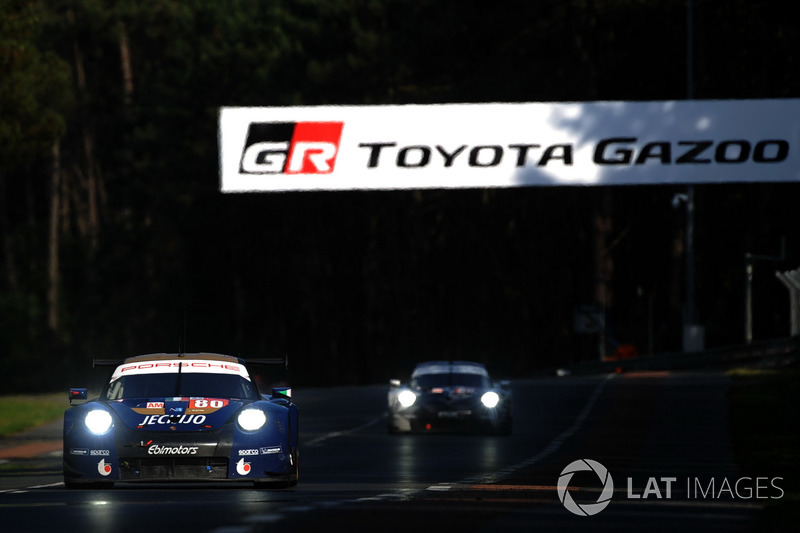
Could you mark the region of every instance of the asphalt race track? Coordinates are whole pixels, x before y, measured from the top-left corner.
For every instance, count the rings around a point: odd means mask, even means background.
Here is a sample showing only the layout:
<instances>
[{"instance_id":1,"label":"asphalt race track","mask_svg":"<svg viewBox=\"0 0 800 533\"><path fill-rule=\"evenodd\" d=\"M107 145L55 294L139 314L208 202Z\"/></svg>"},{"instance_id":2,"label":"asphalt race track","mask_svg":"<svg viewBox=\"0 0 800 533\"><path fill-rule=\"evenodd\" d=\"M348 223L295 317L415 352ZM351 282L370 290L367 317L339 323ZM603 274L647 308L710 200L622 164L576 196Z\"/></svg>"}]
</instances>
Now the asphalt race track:
<instances>
[{"instance_id":1,"label":"asphalt race track","mask_svg":"<svg viewBox=\"0 0 800 533\"><path fill-rule=\"evenodd\" d=\"M185 531L220 533L319 531L412 531L416 529L458 531L506 531L563 530L598 531L755 531L758 510L766 499L780 497L780 480L745 480L736 486L739 475L727 428L727 378L720 374L641 373L591 377L543 378L513 381L515 426L512 436L452 435L387 435L385 414L386 386L294 390L294 399L301 408L301 480L294 489L265 491L243 485L197 484L173 485L119 484L112 490L66 491L61 483L59 451L30 458L9 458L0 462L0 528L4 533L79 532L149 533ZM613 492L607 492L599 475L589 470L573 474L566 493L574 508L592 509L603 494L613 494L606 507L590 517L573 514L560 501L556 487L563 470L574 461L589 458L606 468L613 482ZM49 439L60 439L58 425L53 425Z\"/></svg>"}]
</instances>

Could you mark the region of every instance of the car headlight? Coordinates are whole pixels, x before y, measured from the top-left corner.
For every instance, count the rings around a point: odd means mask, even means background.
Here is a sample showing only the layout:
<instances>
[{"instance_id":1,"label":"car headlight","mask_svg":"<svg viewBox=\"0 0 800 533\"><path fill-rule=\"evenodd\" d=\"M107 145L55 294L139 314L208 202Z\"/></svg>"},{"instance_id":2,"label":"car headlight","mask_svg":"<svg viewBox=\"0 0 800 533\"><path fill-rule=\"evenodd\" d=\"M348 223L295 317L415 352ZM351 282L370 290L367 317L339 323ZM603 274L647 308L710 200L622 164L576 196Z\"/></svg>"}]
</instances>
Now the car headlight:
<instances>
[{"instance_id":1,"label":"car headlight","mask_svg":"<svg viewBox=\"0 0 800 533\"><path fill-rule=\"evenodd\" d=\"M102 409L95 409L86 414L84 422L90 432L96 435L101 435L107 433L111 428L113 421L109 412Z\"/></svg>"},{"instance_id":2,"label":"car headlight","mask_svg":"<svg viewBox=\"0 0 800 533\"><path fill-rule=\"evenodd\" d=\"M414 404L416 397L415 393L409 390L404 390L398 394L397 398L402 407L407 408Z\"/></svg>"},{"instance_id":3,"label":"car headlight","mask_svg":"<svg viewBox=\"0 0 800 533\"><path fill-rule=\"evenodd\" d=\"M500 398L498 394L492 391L490 391L483 394L481 398L481 402L488 408L492 408L496 407L500 400Z\"/></svg>"},{"instance_id":4,"label":"car headlight","mask_svg":"<svg viewBox=\"0 0 800 533\"><path fill-rule=\"evenodd\" d=\"M262 410L254 408L249 408L240 412L237 419L239 426L246 431L254 431L259 429L265 425L267 421L266 414Z\"/></svg>"}]
</instances>

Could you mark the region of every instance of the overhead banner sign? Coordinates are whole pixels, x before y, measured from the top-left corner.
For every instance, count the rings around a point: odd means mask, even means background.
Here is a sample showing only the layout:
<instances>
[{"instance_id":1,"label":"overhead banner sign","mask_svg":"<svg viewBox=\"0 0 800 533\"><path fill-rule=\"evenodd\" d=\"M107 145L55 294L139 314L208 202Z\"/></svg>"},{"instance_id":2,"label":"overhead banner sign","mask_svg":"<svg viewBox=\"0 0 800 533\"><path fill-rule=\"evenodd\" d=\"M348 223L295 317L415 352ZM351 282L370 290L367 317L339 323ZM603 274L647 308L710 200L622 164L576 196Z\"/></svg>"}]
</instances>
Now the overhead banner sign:
<instances>
[{"instance_id":1,"label":"overhead banner sign","mask_svg":"<svg viewBox=\"0 0 800 533\"><path fill-rule=\"evenodd\" d=\"M220 172L222 192L253 192L311 190L466 188L581 185L586 186L750 182L800 182L800 99L752 100L486 104L221 108L219 116Z\"/></svg>"}]
</instances>

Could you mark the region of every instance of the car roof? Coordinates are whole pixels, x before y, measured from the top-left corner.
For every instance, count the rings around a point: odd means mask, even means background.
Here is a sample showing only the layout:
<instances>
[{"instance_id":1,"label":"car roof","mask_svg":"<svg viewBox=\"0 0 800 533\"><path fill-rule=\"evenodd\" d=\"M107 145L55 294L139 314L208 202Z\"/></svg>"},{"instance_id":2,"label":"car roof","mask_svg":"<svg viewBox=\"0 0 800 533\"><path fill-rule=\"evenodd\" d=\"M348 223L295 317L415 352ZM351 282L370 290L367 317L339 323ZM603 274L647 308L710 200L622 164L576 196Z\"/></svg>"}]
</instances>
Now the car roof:
<instances>
[{"instance_id":1,"label":"car roof","mask_svg":"<svg viewBox=\"0 0 800 533\"><path fill-rule=\"evenodd\" d=\"M428 374L457 373L463 373L476 374L489 376L484 364L468 361L428 361L417 364L412 372L412 376Z\"/></svg>"},{"instance_id":2,"label":"car roof","mask_svg":"<svg viewBox=\"0 0 800 533\"><path fill-rule=\"evenodd\" d=\"M125 375L149 375L167 373L197 373L237 375L246 379L250 380L250 376L242 359L229 355L210 353L183 353L177 354L156 353L130 357L114 365L116 367L110 378L112 382Z\"/></svg>"},{"instance_id":3,"label":"car roof","mask_svg":"<svg viewBox=\"0 0 800 533\"><path fill-rule=\"evenodd\" d=\"M133 356L127 358L122 361L123 365L134 362L171 360L180 359L207 360L238 363L243 363L238 357L223 354L202 352L204 353L156 353Z\"/></svg>"},{"instance_id":4,"label":"car roof","mask_svg":"<svg viewBox=\"0 0 800 533\"><path fill-rule=\"evenodd\" d=\"M469 361L427 361L416 364L416 368L421 368L427 366L433 366L452 365L450 366L462 365L477 366L475 367L485 368L485 364Z\"/></svg>"}]
</instances>

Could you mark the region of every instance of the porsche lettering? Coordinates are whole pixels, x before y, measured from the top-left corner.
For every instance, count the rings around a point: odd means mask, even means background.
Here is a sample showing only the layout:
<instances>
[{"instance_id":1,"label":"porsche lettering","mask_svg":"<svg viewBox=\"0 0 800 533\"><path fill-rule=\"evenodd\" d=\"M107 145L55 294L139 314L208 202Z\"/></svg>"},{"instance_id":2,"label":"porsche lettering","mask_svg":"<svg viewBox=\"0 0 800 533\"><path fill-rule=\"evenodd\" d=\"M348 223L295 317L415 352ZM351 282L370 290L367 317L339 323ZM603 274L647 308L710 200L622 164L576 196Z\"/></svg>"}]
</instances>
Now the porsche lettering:
<instances>
[{"instance_id":1,"label":"porsche lettering","mask_svg":"<svg viewBox=\"0 0 800 533\"><path fill-rule=\"evenodd\" d=\"M119 369L119 372L122 373L133 370L162 369L167 369L172 368L177 369L179 365L184 369L198 368L209 369L218 369L239 372L241 368L240 365L222 363L192 362L175 362L149 363L124 366Z\"/></svg>"},{"instance_id":2,"label":"porsche lettering","mask_svg":"<svg viewBox=\"0 0 800 533\"><path fill-rule=\"evenodd\" d=\"M123 376L130 375L158 374L163 373L216 373L238 375L243 377L249 380L249 375L245 367L240 364L221 361L220 362L197 360L169 360L165 361L158 361L127 364L122 365L117 368L112 376L112 381L119 379Z\"/></svg>"}]
</instances>

